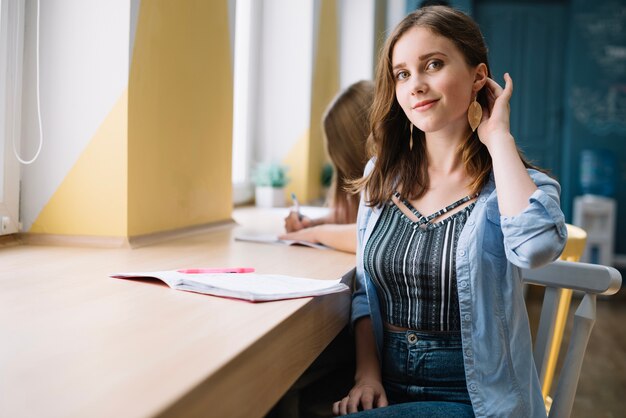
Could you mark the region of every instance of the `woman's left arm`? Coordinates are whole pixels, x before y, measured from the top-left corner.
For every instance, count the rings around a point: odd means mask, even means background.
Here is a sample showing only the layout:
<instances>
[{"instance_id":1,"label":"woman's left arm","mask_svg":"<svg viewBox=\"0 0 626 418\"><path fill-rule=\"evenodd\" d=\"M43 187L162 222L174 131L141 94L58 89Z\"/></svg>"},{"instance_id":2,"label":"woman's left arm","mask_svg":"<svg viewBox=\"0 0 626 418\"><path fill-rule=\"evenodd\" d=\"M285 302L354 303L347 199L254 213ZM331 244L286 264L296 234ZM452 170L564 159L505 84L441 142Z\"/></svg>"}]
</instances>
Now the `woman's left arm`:
<instances>
[{"instance_id":1,"label":"woman's left arm","mask_svg":"<svg viewBox=\"0 0 626 418\"><path fill-rule=\"evenodd\" d=\"M537 187L530 177L520 157L513 137L510 132L510 125L509 120L510 108L509 104L513 89L512 77L505 73L505 89L489 78L486 84L488 103L488 109L483 109L483 118L478 128L478 134L480 139L486 146L492 158L493 169L497 190L498 202L500 213L505 216L513 216L518 214L528 206L530 196L534 193Z\"/></svg>"},{"instance_id":2,"label":"woman's left arm","mask_svg":"<svg viewBox=\"0 0 626 418\"><path fill-rule=\"evenodd\" d=\"M559 205L560 186L556 181L541 173L534 174L532 179L521 159L509 127L509 103L513 88L512 81L508 73L504 75L506 88L502 89L495 81L489 79L486 85L488 94L489 107L478 129L480 139L487 147L491 155L496 186L499 211L501 215L501 226L503 234L506 257L514 264L523 268L534 268L550 262L557 258L563 250L567 237L564 217Z\"/></svg>"}]
</instances>

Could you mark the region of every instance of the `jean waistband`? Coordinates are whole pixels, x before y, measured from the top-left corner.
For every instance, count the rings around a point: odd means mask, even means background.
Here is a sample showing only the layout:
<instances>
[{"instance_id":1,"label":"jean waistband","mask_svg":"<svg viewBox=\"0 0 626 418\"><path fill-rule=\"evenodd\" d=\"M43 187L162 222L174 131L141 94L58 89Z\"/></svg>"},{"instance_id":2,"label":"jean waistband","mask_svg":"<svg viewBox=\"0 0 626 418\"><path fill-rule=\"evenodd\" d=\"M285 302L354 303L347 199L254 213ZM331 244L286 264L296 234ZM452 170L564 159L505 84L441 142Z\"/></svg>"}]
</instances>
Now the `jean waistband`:
<instances>
[{"instance_id":1,"label":"jean waistband","mask_svg":"<svg viewBox=\"0 0 626 418\"><path fill-rule=\"evenodd\" d=\"M395 331L384 329L384 338L399 339L405 340L410 336L414 336L423 341L461 341L461 335L460 331L427 331L417 330Z\"/></svg>"}]
</instances>

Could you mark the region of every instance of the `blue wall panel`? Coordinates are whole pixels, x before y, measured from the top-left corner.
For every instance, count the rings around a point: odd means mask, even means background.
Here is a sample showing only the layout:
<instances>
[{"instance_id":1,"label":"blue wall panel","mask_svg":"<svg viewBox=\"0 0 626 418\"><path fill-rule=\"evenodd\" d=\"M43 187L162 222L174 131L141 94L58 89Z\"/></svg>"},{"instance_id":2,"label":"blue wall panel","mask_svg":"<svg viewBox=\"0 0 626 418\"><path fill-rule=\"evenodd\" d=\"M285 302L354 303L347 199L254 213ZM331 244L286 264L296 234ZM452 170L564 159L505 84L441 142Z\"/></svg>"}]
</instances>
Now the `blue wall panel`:
<instances>
[{"instance_id":1,"label":"blue wall panel","mask_svg":"<svg viewBox=\"0 0 626 418\"><path fill-rule=\"evenodd\" d=\"M566 86L564 97L565 102L563 163L566 176L563 180L563 186L568 198L563 205L569 220L571 217L573 197L581 194L580 177L580 152L585 149L596 149L607 150L613 155L616 166L613 182L618 206L616 240L616 253L626 255L626 2L615 0L592 2L581 0L573 0L570 6L568 51L566 65L567 70L565 74Z\"/></svg>"}]
</instances>

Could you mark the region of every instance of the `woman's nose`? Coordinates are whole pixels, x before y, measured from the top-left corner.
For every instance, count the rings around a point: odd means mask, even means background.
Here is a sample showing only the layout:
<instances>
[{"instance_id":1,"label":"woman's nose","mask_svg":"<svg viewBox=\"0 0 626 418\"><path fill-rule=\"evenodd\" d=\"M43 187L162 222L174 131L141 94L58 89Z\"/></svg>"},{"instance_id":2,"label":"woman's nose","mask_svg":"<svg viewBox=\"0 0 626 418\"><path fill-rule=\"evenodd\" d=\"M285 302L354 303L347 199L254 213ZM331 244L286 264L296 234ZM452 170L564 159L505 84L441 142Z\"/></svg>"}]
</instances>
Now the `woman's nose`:
<instances>
[{"instance_id":1,"label":"woman's nose","mask_svg":"<svg viewBox=\"0 0 626 418\"><path fill-rule=\"evenodd\" d=\"M424 78L419 76L413 76L411 82L411 87L410 85L412 95L422 94L426 92L427 90L427 85L425 82Z\"/></svg>"}]
</instances>

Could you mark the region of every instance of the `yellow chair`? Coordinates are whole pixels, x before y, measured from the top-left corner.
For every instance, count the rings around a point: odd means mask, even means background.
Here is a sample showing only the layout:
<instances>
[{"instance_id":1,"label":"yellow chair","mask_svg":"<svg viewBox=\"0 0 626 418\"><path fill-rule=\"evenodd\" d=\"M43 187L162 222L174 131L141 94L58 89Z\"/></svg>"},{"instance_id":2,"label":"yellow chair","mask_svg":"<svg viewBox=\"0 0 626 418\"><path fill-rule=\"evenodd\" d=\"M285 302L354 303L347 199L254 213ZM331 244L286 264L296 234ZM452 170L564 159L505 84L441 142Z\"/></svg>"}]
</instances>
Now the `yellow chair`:
<instances>
[{"instance_id":1,"label":"yellow chair","mask_svg":"<svg viewBox=\"0 0 626 418\"><path fill-rule=\"evenodd\" d=\"M569 311L573 291L570 289L562 288L557 291L553 305L555 320L554 328L552 336L547 346L547 352L544 358L546 362L540 380L542 387L542 392L548 411L553 400L549 396L550 391L553 381L557 362ZM568 237L565 248L559 259L565 261L578 262L583 255L587 238L587 234L582 228L567 224Z\"/></svg>"}]
</instances>

